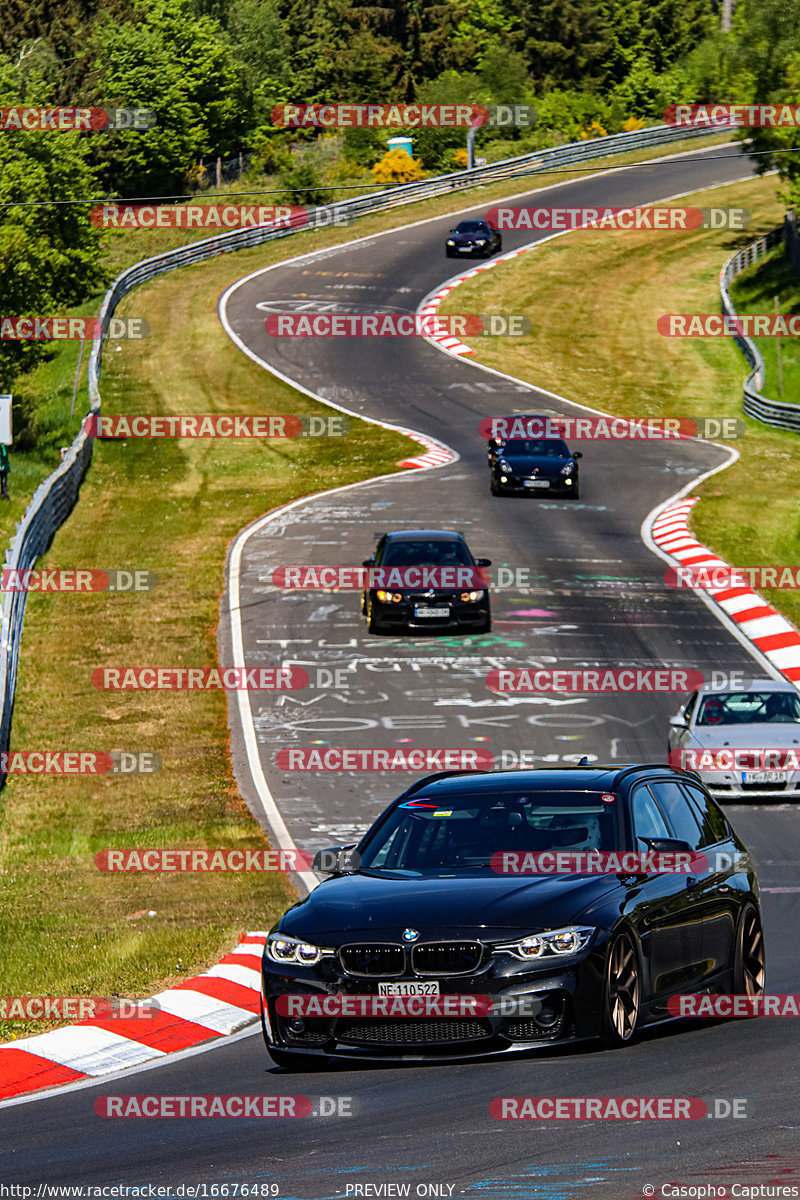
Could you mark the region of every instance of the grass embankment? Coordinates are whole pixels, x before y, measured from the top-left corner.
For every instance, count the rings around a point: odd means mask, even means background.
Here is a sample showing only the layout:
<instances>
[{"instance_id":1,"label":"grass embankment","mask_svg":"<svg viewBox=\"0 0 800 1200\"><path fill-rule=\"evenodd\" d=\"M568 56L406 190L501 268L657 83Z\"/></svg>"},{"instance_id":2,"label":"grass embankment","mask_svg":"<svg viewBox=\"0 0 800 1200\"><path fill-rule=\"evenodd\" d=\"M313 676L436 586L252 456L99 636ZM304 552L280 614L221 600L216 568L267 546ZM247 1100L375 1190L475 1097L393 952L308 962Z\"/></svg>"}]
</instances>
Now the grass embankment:
<instances>
[{"instance_id":1,"label":"grass embankment","mask_svg":"<svg viewBox=\"0 0 800 1200\"><path fill-rule=\"evenodd\" d=\"M161 440L96 443L94 458L75 510L40 566L145 567L157 573L158 586L148 594L29 595L12 732L12 749L37 748L154 750L164 760L161 771L151 776L11 777L0 799L3 810L0 868L4 933L0 943L0 995L145 995L212 964L244 929L266 929L293 896L285 877L276 874L102 874L94 865L96 851L109 847L150 846L266 847L264 835L238 795L229 764L225 696L219 692L104 692L93 689L89 678L94 665L214 666L216 637L226 544L241 527L267 510L309 492L393 470L418 444L355 420L347 438L281 441ZM235 264L228 258L168 275L122 305L146 313L153 335L107 356L103 376L105 410L116 413L317 412L322 409L264 372L231 345L216 318L215 303ZM42 1024L0 1023L0 1040L41 1029ZM241 271L258 261L253 253L235 261Z\"/></svg>"},{"instance_id":2,"label":"grass embankment","mask_svg":"<svg viewBox=\"0 0 800 1200\"><path fill-rule=\"evenodd\" d=\"M778 311L783 314L800 313L800 281L782 247L773 250L764 258L737 276L730 290L731 298L737 313L773 314L775 310L774 297L778 296ZM765 372L761 393L770 399L796 404L800 403L800 342L796 337L766 338L753 338L764 360ZM782 394L779 385L778 354L781 358L783 387Z\"/></svg>"},{"instance_id":3,"label":"grass embankment","mask_svg":"<svg viewBox=\"0 0 800 1200\"><path fill-rule=\"evenodd\" d=\"M85 345L75 415L69 418L78 353L78 343L61 343L51 346L51 358L26 375L20 376L14 387L15 407L22 406L30 425L25 449L16 444L11 453L10 502L0 507L0 546L5 545L15 532L15 526L35 488L59 463L59 447L71 443L88 408L87 362L90 344ZM448 213L476 203L492 203L527 189L541 188L589 173L645 161L671 153L684 153L723 143L726 135L713 135L691 141L679 140L668 145L595 160L582 167L542 173L411 204L360 220L347 227L330 227L265 244L256 251L257 259L241 251L230 262L224 278L236 277L240 262L264 264L393 228L408 222ZM220 233L215 229L194 230L145 229L108 231L105 240L109 280L137 261ZM247 188L258 188L263 182L255 180L207 190L191 201L203 205L216 203L273 204L277 196L249 194ZM97 315L102 301L102 292L79 307L61 315ZM325 203L340 201L361 191L336 189ZM134 293L127 310L138 317L139 292ZM105 363L119 343L108 342ZM377 190L365 185L363 193Z\"/></svg>"},{"instance_id":4,"label":"grass embankment","mask_svg":"<svg viewBox=\"0 0 800 1200\"><path fill-rule=\"evenodd\" d=\"M771 178L725 186L682 199L680 204L743 206L752 212L752 222L746 232L634 232L593 230L568 234L480 275L454 290L442 306L442 312L518 312L531 317L532 332L523 338L471 339L478 360L576 401L626 417L742 417L742 383L748 368L734 342L719 338L666 338L657 333L656 322L662 313L719 313L718 275L723 261L736 249L778 225L784 215ZM800 459L796 434L777 431L745 418L746 435L735 443L742 456L735 464L698 487L703 502L693 510L692 523L697 536L734 566L800 563L800 519L796 502L800 489ZM774 591L763 594L790 619L800 624L800 598L796 592Z\"/></svg>"}]
</instances>

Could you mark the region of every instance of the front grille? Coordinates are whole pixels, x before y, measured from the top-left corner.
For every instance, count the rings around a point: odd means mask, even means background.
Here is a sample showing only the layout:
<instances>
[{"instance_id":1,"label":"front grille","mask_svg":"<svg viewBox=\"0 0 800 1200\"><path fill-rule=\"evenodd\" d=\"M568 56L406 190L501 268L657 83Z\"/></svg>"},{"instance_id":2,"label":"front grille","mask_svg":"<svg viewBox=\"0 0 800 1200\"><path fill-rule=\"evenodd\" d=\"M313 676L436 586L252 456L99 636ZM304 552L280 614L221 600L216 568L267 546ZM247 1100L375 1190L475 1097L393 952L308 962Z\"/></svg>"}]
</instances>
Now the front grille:
<instances>
[{"instance_id":1,"label":"front grille","mask_svg":"<svg viewBox=\"0 0 800 1200\"><path fill-rule=\"evenodd\" d=\"M454 604L457 600L458 594L450 592L437 592L435 596L431 597L427 596L423 590L418 592L409 592L407 599L411 602L417 605L435 606L447 604Z\"/></svg>"},{"instance_id":2,"label":"front grille","mask_svg":"<svg viewBox=\"0 0 800 1200\"><path fill-rule=\"evenodd\" d=\"M507 1021L503 1030L504 1034L513 1041L539 1041L553 1039L560 1035L564 1020L557 1021L555 1025L544 1028L533 1019Z\"/></svg>"},{"instance_id":3,"label":"front grille","mask_svg":"<svg viewBox=\"0 0 800 1200\"><path fill-rule=\"evenodd\" d=\"M411 951L411 965L415 973L419 975L439 976L460 975L472 973L481 965L484 949L479 941L459 941L422 944L414 946Z\"/></svg>"},{"instance_id":4,"label":"front grille","mask_svg":"<svg viewBox=\"0 0 800 1200\"><path fill-rule=\"evenodd\" d=\"M346 972L353 975L389 978L404 974L405 969L405 951L402 946L389 944L352 944L341 947L339 953L341 964Z\"/></svg>"},{"instance_id":5,"label":"front grille","mask_svg":"<svg viewBox=\"0 0 800 1200\"><path fill-rule=\"evenodd\" d=\"M337 1041L352 1044L371 1044L391 1046L404 1045L425 1045L477 1041L493 1036L491 1028L487 1021L473 1020L411 1020L403 1021L379 1019L375 1020L347 1020L338 1022L335 1035Z\"/></svg>"}]
</instances>

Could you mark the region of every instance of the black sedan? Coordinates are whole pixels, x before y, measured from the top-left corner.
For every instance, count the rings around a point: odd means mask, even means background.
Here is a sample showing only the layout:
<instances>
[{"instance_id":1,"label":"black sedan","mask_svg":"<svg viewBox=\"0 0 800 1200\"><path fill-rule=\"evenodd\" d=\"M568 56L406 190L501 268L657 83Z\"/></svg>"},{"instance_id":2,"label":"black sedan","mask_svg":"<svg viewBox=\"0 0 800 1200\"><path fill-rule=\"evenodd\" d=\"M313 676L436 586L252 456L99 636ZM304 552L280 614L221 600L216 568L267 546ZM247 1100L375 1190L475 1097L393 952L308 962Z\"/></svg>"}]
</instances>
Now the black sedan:
<instances>
[{"instance_id":1,"label":"black sedan","mask_svg":"<svg viewBox=\"0 0 800 1200\"><path fill-rule=\"evenodd\" d=\"M475 255L487 257L502 250L502 235L484 220L479 219L463 220L450 232L446 244L446 257L467 257Z\"/></svg>"},{"instance_id":2,"label":"black sedan","mask_svg":"<svg viewBox=\"0 0 800 1200\"><path fill-rule=\"evenodd\" d=\"M577 500L580 496L580 485L578 461L583 455L580 451L571 452L564 440L557 438L510 439L499 442L490 452L490 488L492 495L543 493L570 497Z\"/></svg>"},{"instance_id":3,"label":"black sedan","mask_svg":"<svg viewBox=\"0 0 800 1200\"><path fill-rule=\"evenodd\" d=\"M494 772L442 772L414 783L380 815L356 847L335 847L316 856L315 867L332 875L285 913L268 937L263 958L263 1030L269 1054L277 1064L294 1069L326 1056L440 1058L515 1051L599 1036L610 1048L627 1044L642 1026L673 1019L670 997L713 992L760 995L764 990L765 963L757 880L752 859L719 808L694 776L659 765L618 765ZM428 1007L484 1003L480 1010L444 1015L374 1013L380 998L424 997ZM645 865L648 853L691 859L691 874ZM603 871L569 870L570 854L603 854ZM542 861L561 862L555 851L568 858L567 868L547 872ZM526 857L539 852L538 873L525 872Z\"/></svg>"},{"instance_id":4,"label":"black sedan","mask_svg":"<svg viewBox=\"0 0 800 1200\"><path fill-rule=\"evenodd\" d=\"M375 552L363 565L372 569L372 585L362 593L362 613L366 616L370 633L423 630L459 630L486 634L491 628L490 602L485 568L491 565L491 560L474 558L463 536L455 531L431 530L407 530L387 533L381 536Z\"/></svg>"}]
</instances>

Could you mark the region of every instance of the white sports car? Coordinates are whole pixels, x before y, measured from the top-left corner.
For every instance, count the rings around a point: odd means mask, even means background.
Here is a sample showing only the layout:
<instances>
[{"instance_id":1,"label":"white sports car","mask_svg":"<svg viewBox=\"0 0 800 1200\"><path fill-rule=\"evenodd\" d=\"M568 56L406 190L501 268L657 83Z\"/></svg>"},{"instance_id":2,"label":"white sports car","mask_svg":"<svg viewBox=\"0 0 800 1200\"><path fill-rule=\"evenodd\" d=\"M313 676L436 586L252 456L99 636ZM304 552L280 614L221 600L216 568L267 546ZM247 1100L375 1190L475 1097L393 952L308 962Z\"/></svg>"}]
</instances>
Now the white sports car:
<instances>
[{"instance_id":1,"label":"white sports car","mask_svg":"<svg viewBox=\"0 0 800 1200\"><path fill-rule=\"evenodd\" d=\"M755 679L736 689L705 686L690 696L677 715L670 719L668 762L674 767L695 771L713 796L719 800L749 797L800 799L800 693L790 682L771 679Z\"/></svg>"}]
</instances>

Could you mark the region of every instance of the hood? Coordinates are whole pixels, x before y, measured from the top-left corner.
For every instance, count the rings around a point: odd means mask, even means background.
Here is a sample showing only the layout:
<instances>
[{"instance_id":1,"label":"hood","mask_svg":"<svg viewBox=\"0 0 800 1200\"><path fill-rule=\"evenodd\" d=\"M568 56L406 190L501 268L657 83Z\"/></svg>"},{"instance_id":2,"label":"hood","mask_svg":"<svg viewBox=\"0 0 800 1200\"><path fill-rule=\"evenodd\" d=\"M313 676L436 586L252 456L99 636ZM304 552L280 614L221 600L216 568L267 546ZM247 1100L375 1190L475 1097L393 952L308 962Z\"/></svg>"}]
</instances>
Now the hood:
<instances>
[{"instance_id":1,"label":"hood","mask_svg":"<svg viewBox=\"0 0 800 1200\"><path fill-rule=\"evenodd\" d=\"M496 875L429 876L424 878L382 877L359 873L328 879L286 913L280 923L280 931L324 945L365 938L399 942L406 926L419 930L422 941L446 939L454 936L504 939L510 935L572 924L584 908L623 888L616 876L534 876L512 877Z\"/></svg>"},{"instance_id":2,"label":"hood","mask_svg":"<svg viewBox=\"0 0 800 1200\"><path fill-rule=\"evenodd\" d=\"M695 728L687 748L708 748L717 749L727 747L751 748L760 749L797 747L800 753L800 725L792 723L755 723L753 724L705 726Z\"/></svg>"},{"instance_id":3,"label":"hood","mask_svg":"<svg viewBox=\"0 0 800 1200\"><path fill-rule=\"evenodd\" d=\"M463 232L461 233L453 233L449 235L447 240L455 242L457 244L467 244L480 240L489 241L490 235L485 232Z\"/></svg>"},{"instance_id":4,"label":"hood","mask_svg":"<svg viewBox=\"0 0 800 1200\"><path fill-rule=\"evenodd\" d=\"M519 455L507 458L501 451L498 457L506 461L514 474L524 476L533 475L535 471L542 478L552 478L559 475L563 467L573 460L569 459L535 455Z\"/></svg>"}]
</instances>

